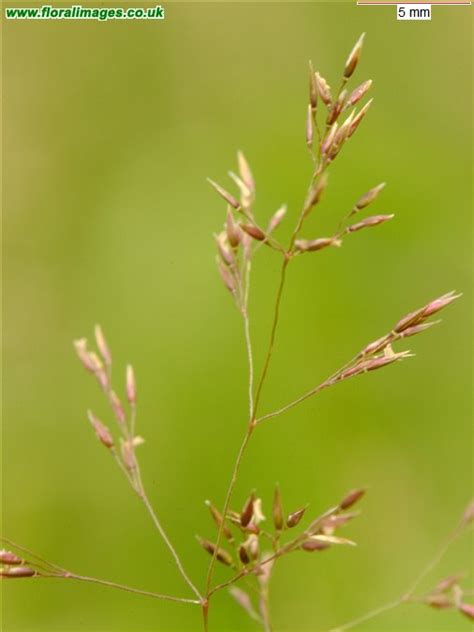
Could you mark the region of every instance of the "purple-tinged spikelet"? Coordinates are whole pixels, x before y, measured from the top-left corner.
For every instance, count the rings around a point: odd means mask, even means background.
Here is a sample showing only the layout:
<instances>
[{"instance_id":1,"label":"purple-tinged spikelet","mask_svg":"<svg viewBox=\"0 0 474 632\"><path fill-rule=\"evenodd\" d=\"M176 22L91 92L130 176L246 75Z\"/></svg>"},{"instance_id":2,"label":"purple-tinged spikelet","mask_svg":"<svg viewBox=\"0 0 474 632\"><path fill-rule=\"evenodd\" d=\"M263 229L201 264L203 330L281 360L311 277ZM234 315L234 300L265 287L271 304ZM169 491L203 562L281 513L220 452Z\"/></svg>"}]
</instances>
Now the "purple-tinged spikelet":
<instances>
[{"instance_id":1,"label":"purple-tinged spikelet","mask_svg":"<svg viewBox=\"0 0 474 632\"><path fill-rule=\"evenodd\" d=\"M344 71L344 76L347 80L353 73L360 59L362 49L365 35L363 32L362 34L354 46L349 55L346 61Z\"/></svg>"}]
</instances>

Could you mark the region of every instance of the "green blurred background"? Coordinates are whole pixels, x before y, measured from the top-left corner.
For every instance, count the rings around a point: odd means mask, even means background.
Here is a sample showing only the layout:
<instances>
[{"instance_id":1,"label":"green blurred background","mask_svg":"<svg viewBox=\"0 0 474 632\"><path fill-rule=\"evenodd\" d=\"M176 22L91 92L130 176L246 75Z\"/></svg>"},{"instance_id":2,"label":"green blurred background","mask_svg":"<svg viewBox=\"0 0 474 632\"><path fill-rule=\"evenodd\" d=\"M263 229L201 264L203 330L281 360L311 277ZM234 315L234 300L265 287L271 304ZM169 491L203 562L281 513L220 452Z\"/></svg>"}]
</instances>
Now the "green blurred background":
<instances>
[{"instance_id":1,"label":"green blurred background","mask_svg":"<svg viewBox=\"0 0 474 632\"><path fill-rule=\"evenodd\" d=\"M389 185L374 210L398 214L394 223L349 238L342 248L298 259L290 269L275 357L262 405L266 412L311 388L405 313L453 287L465 296L443 316L443 325L408 343L416 358L328 391L257 431L244 463L233 504L238 508L254 486L268 507L276 480L280 483L287 511L309 501L313 513L325 509L352 486L369 485L363 516L346 531L360 546L316 555L294 555L277 566L272 587L272 611L277 630L324 630L401 595L458 519L468 500L471 476L471 217L471 10L466 7L434 7L432 22L396 22L394 7L358 7L351 3L168 3L164 22L4 22L4 234L3 533L74 571L184 597L186 590L152 524L93 435L84 413L89 406L108 421L101 394L74 357L72 339L91 335L94 322L101 322L114 352L117 378L128 360L135 365L139 387L139 431L147 440L140 453L149 493L193 577L202 586L208 558L195 542L195 533L213 538L214 530L203 502L208 497L221 506L246 418L246 364L240 320L216 273L212 235L222 225L225 207L204 181L208 175L225 185L238 148L245 150L258 184L257 215L264 222L283 201L291 212L280 234L287 235L304 195L311 169L304 140L308 58L335 86L347 53L361 32L367 31L366 46L354 81L373 78L375 101L369 116L334 166L324 203L308 224L308 238L327 233L360 194L384 179ZM200 630L199 609L153 601L103 588L58 582L26 581L3 583L3 630L12 632ZM256 262L251 304L257 367L262 365L280 260L271 252L262 250ZM360 627L368 631L463 631L470 624L455 613L408 605ZM223 631L256 629L226 594L216 599L211 629ZM446 574L470 567L468 538L458 543L425 585L427 589Z\"/></svg>"}]
</instances>

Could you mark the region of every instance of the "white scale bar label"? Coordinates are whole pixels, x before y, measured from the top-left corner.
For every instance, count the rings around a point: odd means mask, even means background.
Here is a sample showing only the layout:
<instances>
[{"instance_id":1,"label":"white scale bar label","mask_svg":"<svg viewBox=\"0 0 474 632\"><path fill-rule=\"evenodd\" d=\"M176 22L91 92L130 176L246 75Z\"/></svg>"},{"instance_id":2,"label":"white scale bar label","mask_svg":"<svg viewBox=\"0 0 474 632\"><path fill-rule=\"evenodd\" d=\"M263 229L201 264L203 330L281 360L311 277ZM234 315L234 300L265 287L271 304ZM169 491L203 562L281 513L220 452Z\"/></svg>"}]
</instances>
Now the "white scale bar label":
<instances>
[{"instance_id":1,"label":"white scale bar label","mask_svg":"<svg viewBox=\"0 0 474 632\"><path fill-rule=\"evenodd\" d=\"M397 20L431 20L431 4L397 4Z\"/></svg>"}]
</instances>

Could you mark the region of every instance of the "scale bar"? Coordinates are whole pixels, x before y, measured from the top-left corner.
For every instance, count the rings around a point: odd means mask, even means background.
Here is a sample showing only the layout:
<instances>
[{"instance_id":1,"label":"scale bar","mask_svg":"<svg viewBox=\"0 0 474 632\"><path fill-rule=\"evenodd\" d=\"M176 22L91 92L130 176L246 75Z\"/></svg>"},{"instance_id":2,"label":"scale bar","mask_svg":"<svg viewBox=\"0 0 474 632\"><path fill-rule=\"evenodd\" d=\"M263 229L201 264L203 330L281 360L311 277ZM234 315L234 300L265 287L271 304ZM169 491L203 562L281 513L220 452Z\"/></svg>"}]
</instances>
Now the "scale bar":
<instances>
[{"instance_id":1,"label":"scale bar","mask_svg":"<svg viewBox=\"0 0 474 632\"><path fill-rule=\"evenodd\" d=\"M441 2L427 2L423 3L417 2L399 2L391 0L387 1L373 1L375 2L367 1L360 0L356 2L358 6L397 6L401 4L404 6L415 5L419 6L425 4L428 6L472 6L472 1L458 2L451 2L447 1Z\"/></svg>"}]
</instances>

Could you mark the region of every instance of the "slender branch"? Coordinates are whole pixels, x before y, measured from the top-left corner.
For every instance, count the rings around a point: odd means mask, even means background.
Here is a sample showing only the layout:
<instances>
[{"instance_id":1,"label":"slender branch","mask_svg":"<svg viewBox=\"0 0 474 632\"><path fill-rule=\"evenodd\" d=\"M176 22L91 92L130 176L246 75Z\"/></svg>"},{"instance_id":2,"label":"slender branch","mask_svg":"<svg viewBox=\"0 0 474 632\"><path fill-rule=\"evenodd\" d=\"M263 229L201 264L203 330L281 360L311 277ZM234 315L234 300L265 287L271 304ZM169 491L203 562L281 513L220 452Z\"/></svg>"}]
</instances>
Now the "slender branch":
<instances>
[{"instance_id":1,"label":"slender branch","mask_svg":"<svg viewBox=\"0 0 474 632\"><path fill-rule=\"evenodd\" d=\"M467 525L464 519L446 538L434 556L403 595L395 600L385 605L370 611L360 617L335 628L331 628L328 632L343 632L380 615L405 603L414 602L418 601L414 597L414 593L422 581L440 562L449 548L462 534L465 530Z\"/></svg>"},{"instance_id":2,"label":"slender branch","mask_svg":"<svg viewBox=\"0 0 474 632\"><path fill-rule=\"evenodd\" d=\"M46 560L27 548L18 544L6 537L0 535L0 541L5 543L21 552L26 554L44 564L44 565L62 573L67 572L63 568L53 563Z\"/></svg>"},{"instance_id":3,"label":"slender branch","mask_svg":"<svg viewBox=\"0 0 474 632\"><path fill-rule=\"evenodd\" d=\"M136 492L136 490L135 485L129 473L125 467L116 450L113 446L110 450L110 451L118 466L125 476L127 480L131 485Z\"/></svg>"},{"instance_id":4,"label":"slender branch","mask_svg":"<svg viewBox=\"0 0 474 632\"><path fill-rule=\"evenodd\" d=\"M264 421L280 415L290 410L307 399L317 394L324 389L338 382L339 376L350 366L357 360L359 356L354 356L353 358L324 381L301 396L281 408L266 414L256 420L257 425Z\"/></svg>"},{"instance_id":5,"label":"slender branch","mask_svg":"<svg viewBox=\"0 0 474 632\"><path fill-rule=\"evenodd\" d=\"M267 632L272 632L273 629L270 616L269 597L268 590L266 589L262 592L261 601L261 610L263 619L264 631Z\"/></svg>"},{"instance_id":6,"label":"slender branch","mask_svg":"<svg viewBox=\"0 0 474 632\"><path fill-rule=\"evenodd\" d=\"M133 588L129 586L106 580L85 576L78 575L74 573L67 573L63 575L50 574L52 575L38 575L35 577L40 578L44 577L49 578L70 579L84 582L97 584L131 593L158 599L182 603L200 605L200 600L196 600L171 596Z\"/></svg>"},{"instance_id":7,"label":"slender branch","mask_svg":"<svg viewBox=\"0 0 474 632\"><path fill-rule=\"evenodd\" d=\"M171 542L158 517L147 495L142 481L140 468L137 460L136 463L135 477L132 478L127 471L114 449L113 455L120 468L124 473L131 485L133 489L144 504L157 530L171 553L176 565L184 580L199 599L202 600L202 596L187 574L180 558L176 550Z\"/></svg>"},{"instance_id":8,"label":"slender branch","mask_svg":"<svg viewBox=\"0 0 474 632\"><path fill-rule=\"evenodd\" d=\"M265 381L272 355L279 318L281 300L285 281L286 271L289 259L285 258L282 266L280 280L276 298L274 314L270 337L269 345L263 367L261 376L257 387L254 402L251 408L251 413L246 433L240 447L232 473L231 480L228 488L222 513L222 521L218 531L215 550L209 566L206 583L206 592L209 598L211 591L211 584L218 551L223 533L224 526L243 457L252 434L255 427L255 418L263 386ZM253 381L253 363L252 365L252 383ZM247 331L248 325L246 321L245 330Z\"/></svg>"},{"instance_id":9,"label":"slender branch","mask_svg":"<svg viewBox=\"0 0 474 632\"><path fill-rule=\"evenodd\" d=\"M269 344L262 371L260 379L257 386L253 414L256 415L262 392L263 387L265 382L272 356L279 320L281 303L286 277L286 271L290 260L289 257L285 256L282 266L280 276L280 280L277 292L275 304L273 321L271 329Z\"/></svg>"},{"instance_id":10,"label":"slender branch","mask_svg":"<svg viewBox=\"0 0 474 632\"><path fill-rule=\"evenodd\" d=\"M76 574L67 570L56 564L44 559L29 549L1 535L0 540L5 543L32 558L29 562L35 568L46 569L46 572L41 572L32 577L35 579L48 578L69 579L98 584L136 594L169 601L194 604L200 604L201 602L197 600L176 597L133 588L129 586L110 581ZM40 561L39 565L35 560Z\"/></svg>"},{"instance_id":11,"label":"slender branch","mask_svg":"<svg viewBox=\"0 0 474 632\"><path fill-rule=\"evenodd\" d=\"M131 448L132 452L132 464L129 466L123 462L114 448L112 448L112 453L118 465L125 475L131 486L144 504L155 526L170 552L182 577L201 602L202 596L185 571L183 564L177 552L164 529L146 493L142 480L139 462L135 455L133 442L135 437L136 417L137 412L134 400L131 404L131 409L129 422L119 424L121 432L125 440ZM106 395L111 405L114 410L114 403L112 387L109 368L107 384L105 388Z\"/></svg>"},{"instance_id":12,"label":"slender branch","mask_svg":"<svg viewBox=\"0 0 474 632\"><path fill-rule=\"evenodd\" d=\"M406 599L411 598L419 585L425 578L440 562L452 544L460 537L463 532L465 525L461 522L446 538L442 543L434 556L417 577L405 595Z\"/></svg>"},{"instance_id":13,"label":"slender branch","mask_svg":"<svg viewBox=\"0 0 474 632\"><path fill-rule=\"evenodd\" d=\"M356 619L341 626L332 629L327 632L342 632L356 626L380 615L399 606L403 603L403 599L400 598L392 602L386 604L380 607L370 611L364 615Z\"/></svg>"},{"instance_id":14,"label":"slender branch","mask_svg":"<svg viewBox=\"0 0 474 632\"><path fill-rule=\"evenodd\" d=\"M254 411L254 402L253 397L254 379L253 355L250 331L250 322L248 312L248 296L250 276L250 262L248 262L246 270L246 275L245 292L243 313L245 338L247 354L249 375L248 386L249 412L249 420L253 419Z\"/></svg>"},{"instance_id":15,"label":"slender branch","mask_svg":"<svg viewBox=\"0 0 474 632\"><path fill-rule=\"evenodd\" d=\"M288 249L288 253L292 253L295 242L303 226L305 220L307 216L308 209L305 202L303 206L294 230L291 237L290 242ZM317 168L313 173L310 184L308 188L308 195L315 184L329 164L325 162L321 162Z\"/></svg>"},{"instance_id":16,"label":"slender branch","mask_svg":"<svg viewBox=\"0 0 474 632\"><path fill-rule=\"evenodd\" d=\"M132 440L135 438L136 418L137 414L137 410L136 403L135 404L134 402L130 404L131 408L130 417L130 428Z\"/></svg>"},{"instance_id":17,"label":"slender branch","mask_svg":"<svg viewBox=\"0 0 474 632\"><path fill-rule=\"evenodd\" d=\"M291 237L288 252L284 252L284 258L281 269L279 284L276 295L273 320L271 328L269 343L261 374L253 401L248 427L236 459L222 512L222 521L219 527L215 549L209 566L206 583L207 602L214 591L210 589L218 551L222 538L224 526L243 457L256 424L256 416L263 388L271 361L279 322L281 302L286 278L286 271L291 258L290 252L293 246L304 219L304 210L303 210ZM203 610L205 631L208 626L208 602ZM322 167L312 175L312 183L320 175ZM252 371L249 382L253 380L253 363L248 365ZM246 339L251 340L247 337L248 319L245 324ZM245 291L248 292L248 283ZM247 311L247 303L244 310Z\"/></svg>"},{"instance_id":18,"label":"slender branch","mask_svg":"<svg viewBox=\"0 0 474 632\"><path fill-rule=\"evenodd\" d=\"M183 578L191 589L199 599L199 604L202 600L202 596L187 574L185 570L178 554L162 526L160 521L154 510L152 505L144 489L141 479L140 471L138 469L138 479L140 488L139 495L152 519L154 524L172 555L175 561L177 567Z\"/></svg>"},{"instance_id":19,"label":"slender branch","mask_svg":"<svg viewBox=\"0 0 474 632\"><path fill-rule=\"evenodd\" d=\"M264 629L265 632L272 632L273 628L271 620L270 605L270 584L272 569L272 565L268 569L268 574L265 581L261 583L260 590L260 611L262 616Z\"/></svg>"},{"instance_id":20,"label":"slender branch","mask_svg":"<svg viewBox=\"0 0 474 632\"><path fill-rule=\"evenodd\" d=\"M237 479L237 477L244 454L254 428L254 424L250 423L248 426L244 439L240 447L232 473L231 480L228 488L222 513L222 521L219 527L214 553L211 559L207 575L206 584L206 589L207 599L214 592L211 588L212 577L217 557L217 552L220 545L223 533L223 529L230 505L231 500Z\"/></svg>"},{"instance_id":21,"label":"slender branch","mask_svg":"<svg viewBox=\"0 0 474 632\"><path fill-rule=\"evenodd\" d=\"M213 587L208 596L210 596L231 585L235 583L244 577L254 572L255 567L250 568L246 567L248 568L244 568L235 575L229 579L224 582ZM259 562L258 567L261 567L280 557L283 553L281 549L261 562Z\"/></svg>"}]
</instances>

